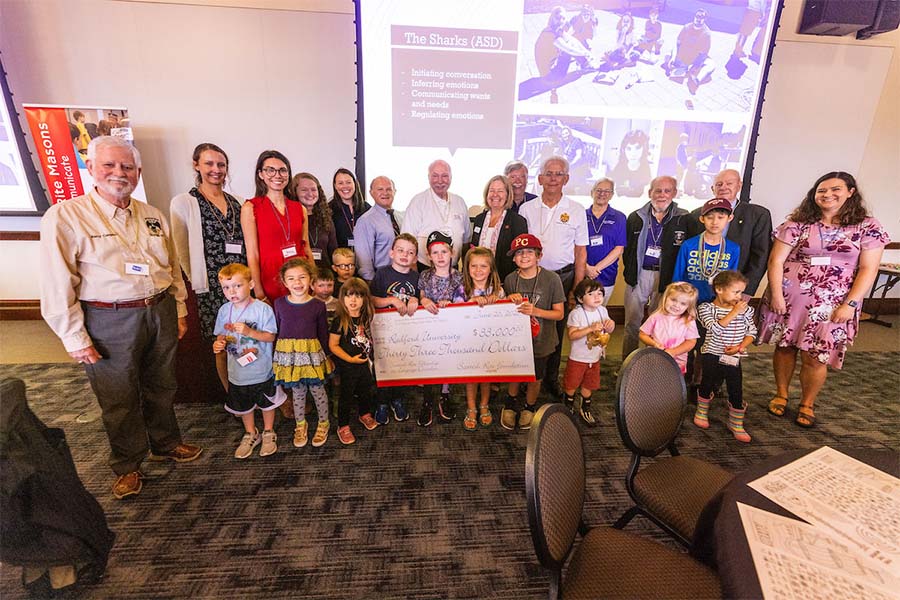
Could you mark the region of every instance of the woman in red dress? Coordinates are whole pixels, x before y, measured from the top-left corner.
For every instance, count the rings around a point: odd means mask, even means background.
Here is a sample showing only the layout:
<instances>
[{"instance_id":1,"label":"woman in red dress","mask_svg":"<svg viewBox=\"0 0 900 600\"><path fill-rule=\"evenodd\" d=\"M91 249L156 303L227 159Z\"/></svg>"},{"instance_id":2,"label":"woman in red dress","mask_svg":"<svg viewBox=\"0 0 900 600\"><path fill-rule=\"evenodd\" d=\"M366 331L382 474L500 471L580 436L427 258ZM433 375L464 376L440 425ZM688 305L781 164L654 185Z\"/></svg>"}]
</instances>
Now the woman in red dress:
<instances>
[{"instance_id":1,"label":"woman in red dress","mask_svg":"<svg viewBox=\"0 0 900 600\"><path fill-rule=\"evenodd\" d=\"M278 276L280 267L287 259L295 257L309 258L311 254L308 237L308 216L306 210L298 201L288 199L284 192L291 179L291 168L288 160L280 151L268 150L261 153L257 161L255 178L256 196L245 203L241 211L241 223L244 235L248 263L255 286L254 290L257 298L272 304L276 298L283 296L287 293Z\"/></svg>"}]
</instances>

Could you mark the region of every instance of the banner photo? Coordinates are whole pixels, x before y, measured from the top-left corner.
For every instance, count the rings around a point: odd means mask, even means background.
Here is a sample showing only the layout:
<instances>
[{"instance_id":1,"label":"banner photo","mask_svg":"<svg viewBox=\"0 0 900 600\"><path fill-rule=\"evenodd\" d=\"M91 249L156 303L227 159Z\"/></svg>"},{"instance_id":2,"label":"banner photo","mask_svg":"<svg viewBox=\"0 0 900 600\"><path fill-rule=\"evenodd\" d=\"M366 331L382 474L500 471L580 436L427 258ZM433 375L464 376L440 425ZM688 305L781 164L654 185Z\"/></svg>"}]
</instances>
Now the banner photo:
<instances>
[{"instance_id":1,"label":"banner photo","mask_svg":"<svg viewBox=\"0 0 900 600\"><path fill-rule=\"evenodd\" d=\"M93 181L86 168L87 148L91 139L103 135L118 136L133 143L133 133L126 108L71 107L55 105L24 104L23 108L38 155L52 205L81 195L93 188ZM146 202L146 194L141 180L132 194L136 199Z\"/></svg>"},{"instance_id":2,"label":"banner photo","mask_svg":"<svg viewBox=\"0 0 900 600\"><path fill-rule=\"evenodd\" d=\"M473 303L449 305L434 315L421 308L412 316L401 316L394 310L377 311L372 324L375 371L379 387L447 383L504 382L523 382L534 381L534 371L530 319L509 302L501 302L483 307Z\"/></svg>"}]
</instances>

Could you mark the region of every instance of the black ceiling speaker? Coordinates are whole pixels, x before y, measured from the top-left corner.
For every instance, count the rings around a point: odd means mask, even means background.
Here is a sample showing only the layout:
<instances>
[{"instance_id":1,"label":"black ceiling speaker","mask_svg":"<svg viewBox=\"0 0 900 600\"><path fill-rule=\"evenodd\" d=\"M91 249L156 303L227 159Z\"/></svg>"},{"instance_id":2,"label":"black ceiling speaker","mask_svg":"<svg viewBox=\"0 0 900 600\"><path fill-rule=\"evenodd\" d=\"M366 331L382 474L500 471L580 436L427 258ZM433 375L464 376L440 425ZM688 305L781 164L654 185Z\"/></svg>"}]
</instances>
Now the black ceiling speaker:
<instances>
[{"instance_id":1,"label":"black ceiling speaker","mask_svg":"<svg viewBox=\"0 0 900 600\"><path fill-rule=\"evenodd\" d=\"M878 7L876 13L875 19L872 25L858 31L856 37L859 39L867 39L875 35L900 28L900 0L879 0Z\"/></svg>"},{"instance_id":2,"label":"black ceiling speaker","mask_svg":"<svg viewBox=\"0 0 900 600\"><path fill-rule=\"evenodd\" d=\"M875 22L880 0L807 0L803 12L799 33L805 34L839 36L855 33L860 30L870 27Z\"/></svg>"}]
</instances>

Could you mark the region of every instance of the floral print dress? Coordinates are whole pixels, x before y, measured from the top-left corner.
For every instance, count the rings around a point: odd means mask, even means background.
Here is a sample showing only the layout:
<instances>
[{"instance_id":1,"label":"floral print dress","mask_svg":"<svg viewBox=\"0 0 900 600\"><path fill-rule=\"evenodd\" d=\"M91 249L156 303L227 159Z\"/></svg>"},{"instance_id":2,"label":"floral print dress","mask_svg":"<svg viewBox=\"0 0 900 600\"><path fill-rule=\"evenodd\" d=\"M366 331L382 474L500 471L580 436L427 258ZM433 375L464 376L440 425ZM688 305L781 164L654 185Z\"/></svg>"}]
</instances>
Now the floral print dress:
<instances>
[{"instance_id":1,"label":"floral print dress","mask_svg":"<svg viewBox=\"0 0 900 600\"><path fill-rule=\"evenodd\" d=\"M759 343L773 343L780 347L793 346L808 352L820 362L840 370L848 346L852 344L858 330L858 311L852 320L842 324L830 322L832 313L845 299L855 279L861 251L885 246L890 241L888 234L877 220L868 216L859 226L827 226L820 223L806 224L787 221L776 229L774 237L793 248L784 264L783 291L786 304L786 313L780 316L772 311L769 304L770 290L764 295L760 311Z\"/></svg>"}]
</instances>

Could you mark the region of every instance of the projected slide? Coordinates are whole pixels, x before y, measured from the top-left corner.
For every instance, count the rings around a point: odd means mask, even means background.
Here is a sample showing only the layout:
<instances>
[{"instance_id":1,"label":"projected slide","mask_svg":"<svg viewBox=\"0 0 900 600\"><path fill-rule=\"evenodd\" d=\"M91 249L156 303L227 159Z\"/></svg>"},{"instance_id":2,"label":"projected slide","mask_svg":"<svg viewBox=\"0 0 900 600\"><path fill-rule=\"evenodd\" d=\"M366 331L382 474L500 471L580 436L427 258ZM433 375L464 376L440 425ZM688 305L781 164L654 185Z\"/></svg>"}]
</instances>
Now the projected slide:
<instances>
[{"instance_id":1,"label":"projected slide","mask_svg":"<svg viewBox=\"0 0 900 600\"><path fill-rule=\"evenodd\" d=\"M22 159L21 131L16 121L12 106L11 96L8 91L5 75L0 65L0 74L2 81L3 100L0 104L0 213L14 215L18 213L25 214L35 213L40 207L36 206L25 164ZM39 189L35 193L42 195Z\"/></svg>"},{"instance_id":2,"label":"projected slide","mask_svg":"<svg viewBox=\"0 0 900 600\"><path fill-rule=\"evenodd\" d=\"M542 161L550 155L563 155L572 163L566 192L588 203L590 187L600 176L616 180L617 205L625 211L642 204L652 177L665 174L678 178L682 206L690 208L709 198L713 176L723 168L743 169L752 135L776 8L770 0L596 0L585 2L554 2L543 0L444 1L422 0L367 0L358 4L362 65L364 145L359 156L368 179L385 174L397 183L396 208L404 208L411 196L427 187L427 165L439 157L452 164L452 191L463 196L470 206L481 204L484 183L513 159L529 165L529 191L540 193L536 176Z\"/></svg>"}]
</instances>

